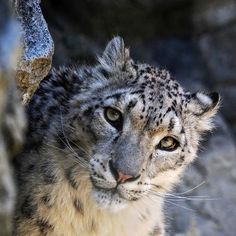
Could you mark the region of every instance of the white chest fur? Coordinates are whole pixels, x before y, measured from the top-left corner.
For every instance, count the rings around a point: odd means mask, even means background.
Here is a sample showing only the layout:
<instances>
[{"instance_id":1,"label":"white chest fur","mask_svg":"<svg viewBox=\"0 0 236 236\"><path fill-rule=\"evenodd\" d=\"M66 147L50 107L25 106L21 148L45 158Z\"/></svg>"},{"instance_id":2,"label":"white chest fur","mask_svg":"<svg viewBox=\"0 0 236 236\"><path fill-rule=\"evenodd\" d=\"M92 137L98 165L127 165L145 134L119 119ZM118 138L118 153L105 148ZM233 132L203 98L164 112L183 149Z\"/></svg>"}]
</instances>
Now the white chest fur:
<instances>
[{"instance_id":1,"label":"white chest fur","mask_svg":"<svg viewBox=\"0 0 236 236\"><path fill-rule=\"evenodd\" d=\"M74 191L66 184L60 184L53 189L54 195L55 197L53 207L45 213L42 207L41 212L44 216L46 215L49 222L54 226L54 230L51 235L62 236L114 236L128 236L132 235L141 236L148 236L155 228L159 227L161 233L156 235L164 235L162 227L163 223L161 207L162 207L162 201L157 199L145 198L132 203L124 209L114 213L99 209L91 198L86 190L85 186L80 186L80 191ZM74 207L76 198L80 202L81 206Z\"/></svg>"}]
</instances>

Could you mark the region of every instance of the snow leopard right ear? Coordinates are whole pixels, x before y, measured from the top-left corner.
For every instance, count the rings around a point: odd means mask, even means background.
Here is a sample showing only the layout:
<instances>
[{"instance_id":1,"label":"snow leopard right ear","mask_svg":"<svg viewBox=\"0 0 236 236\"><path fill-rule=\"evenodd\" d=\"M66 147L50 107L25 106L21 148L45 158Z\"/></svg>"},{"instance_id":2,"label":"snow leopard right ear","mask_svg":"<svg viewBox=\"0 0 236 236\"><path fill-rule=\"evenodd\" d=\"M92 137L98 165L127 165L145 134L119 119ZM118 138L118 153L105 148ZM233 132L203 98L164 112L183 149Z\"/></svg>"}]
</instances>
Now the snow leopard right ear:
<instances>
[{"instance_id":1,"label":"snow leopard right ear","mask_svg":"<svg viewBox=\"0 0 236 236\"><path fill-rule=\"evenodd\" d=\"M118 37L114 37L107 45L104 51L102 56L98 58L98 60L103 68L105 70L109 73L112 73L113 71L122 70L129 59L129 50L125 48L124 40L121 37L117 36Z\"/></svg>"},{"instance_id":2,"label":"snow leopard right ear","mask_svg":"<svg viewBox=\"0 0 236 236\"><path fill-rule=\"evenodd\" d=\"M219 94L215 92L213 93L207 94L202 92L198 92L191 95L191 99L188 105L188 108L191 112L197 119L198 124L197 128L200 132L210 130L213 128L212 121L212 119L216 113L219 108L220 104L220 98Z\"/></svg>"}]
</instances>

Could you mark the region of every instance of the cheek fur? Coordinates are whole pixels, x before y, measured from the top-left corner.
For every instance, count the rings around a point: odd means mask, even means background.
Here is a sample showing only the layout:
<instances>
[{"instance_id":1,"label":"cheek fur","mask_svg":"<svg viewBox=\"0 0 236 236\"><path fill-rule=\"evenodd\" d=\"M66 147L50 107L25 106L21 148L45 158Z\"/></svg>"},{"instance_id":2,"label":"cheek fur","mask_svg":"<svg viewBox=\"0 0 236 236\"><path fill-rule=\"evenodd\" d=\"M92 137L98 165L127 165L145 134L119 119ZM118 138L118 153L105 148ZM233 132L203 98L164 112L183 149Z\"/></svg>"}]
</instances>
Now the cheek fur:
<instances>
[{"instance_id":1,"label":"cheek fur","mask_svg":"<svg viewBox=\"0 0 236 236\"><path fill-rule=\"evenodd\" d=\"M105 138L110 138L117 133L116 129L111 126L104 118L103 113L104 112L100 110L100 111L95 112L94 116L90 124L89 124L93 132L96 136L96 137L100 139Z\"/></svg>"}]
</instances>

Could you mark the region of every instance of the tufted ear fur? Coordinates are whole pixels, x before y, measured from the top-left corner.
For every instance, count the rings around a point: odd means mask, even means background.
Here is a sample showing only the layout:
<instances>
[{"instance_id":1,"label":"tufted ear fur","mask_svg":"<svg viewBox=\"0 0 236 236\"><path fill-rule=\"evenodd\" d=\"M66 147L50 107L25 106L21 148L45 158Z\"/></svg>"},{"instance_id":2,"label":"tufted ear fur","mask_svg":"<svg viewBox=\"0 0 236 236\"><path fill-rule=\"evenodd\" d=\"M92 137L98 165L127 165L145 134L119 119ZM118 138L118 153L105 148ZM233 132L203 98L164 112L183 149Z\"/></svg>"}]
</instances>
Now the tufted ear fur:
<instances>
[{"instance_id":1,"label":"tufted ear fur","mask_svg":"<svg viewBox=\"0 0 236 236\"><path fill-rule=\"evenodd\" d=\"M212 121L213 116L215 115L219 107L220 99L220 98L219 94L215 92L213 93L207 94L200 92L192 94L191 99L189 105L189 109L194 116L198 119L198 124L197 128L199 132L210 130L213 128Z\"/></svg>"},{"instance_id":2,"label":"tufted ear fur","mask_svg":"<svg viewBox=\"0 0 236 236\"><path fill-rule=\"evenodd\" d=\"M122 70L129 58L129 50L125 48L124 42L122 38L118 36L116 37L114 37L107 45L103 53L102 57L99 57L98 59L101 65L108 73L112 73L113 71Z\"/></svg>"}]
</instances>

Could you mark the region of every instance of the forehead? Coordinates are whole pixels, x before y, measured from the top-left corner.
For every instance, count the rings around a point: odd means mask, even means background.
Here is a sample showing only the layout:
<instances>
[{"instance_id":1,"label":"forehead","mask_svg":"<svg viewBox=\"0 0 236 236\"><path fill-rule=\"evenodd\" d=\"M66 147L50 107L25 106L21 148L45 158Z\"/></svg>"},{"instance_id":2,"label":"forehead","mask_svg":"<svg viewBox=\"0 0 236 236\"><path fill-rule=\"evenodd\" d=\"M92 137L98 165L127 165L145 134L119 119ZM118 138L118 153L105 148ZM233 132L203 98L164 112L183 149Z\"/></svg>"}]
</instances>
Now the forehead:
<instances>
[{"instance_id":1,"label":"forehead","mask_svg":"<svg viewBox=\"0 0 236 236\"><path fill-rule=\"evenodd\" d=\"M165 127L167 126L171 128L175 124L179 123L182 118L182 104L184 96L185 96L182 88L176 81L172 79L169 73L165 70L160 70L156 68L146 65L142 65L137 68L137 76L129 81L129 86L127 86L129 89L123 92L121 96L112 96L118 105L124 106L128 109L129 114L132 118L134 125L141 128L145 123L146 128L153 129L161 126Z\"/></svg>"},{"instance_id":2,"label":"forehead","mask_svg":"<svg viewBox=\"0 0 236 236\"><path fill-rule=\"evenodd\" d=\"M166 100L176 99L181 98L183 94L183 90L181 86L173 79L168 71L159 69L157 68L146 65L140 65L137 70L136 85L140 90L140 91L144 96L148 96L149 97L149 101L154 101L155 98L158 97L162 98L162 96L167 95Z\"/></svg>"},{"instance_id":3,"label":"forehead","mask_svg":"<svg viewBox=\"0 0 236 236\"><path fill-rule=\"evenodd\" d=\"M138 70L138 74L137 87L140 88L140 94L139 96L141 100L142 113L139 117L147 123L148 121L150 126L153 128L160 126L168 126L169 129L174 127L172 125L179 123L182 118L182 106L184 94L182 87L172 78L168 71L160 69L146 65L141 65Z\"/></svg>"},{"instance_id":4,"label":"forehead","mask_svg":"<svg viewBox=\"0 0 236 236\"><path fill-rule=\"evenodd\" d=\"M146 65L141 65L137 70L137 77L130 84L134 85L133 90L130 94L134 94L136 93L142 102L144 111L147 109L152 110L156 108L156 111L161 110L164 108L175 111L177 107L182 105L185 95L181 86L170 76L169 72L165 70L161 70L157 68Z\"/></svg>"}]
</instances>

